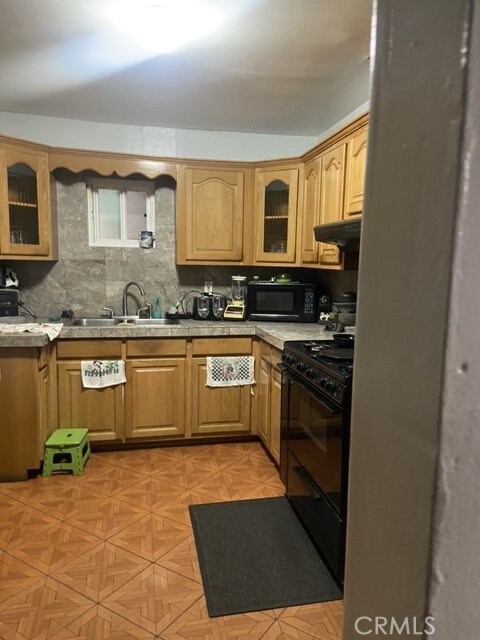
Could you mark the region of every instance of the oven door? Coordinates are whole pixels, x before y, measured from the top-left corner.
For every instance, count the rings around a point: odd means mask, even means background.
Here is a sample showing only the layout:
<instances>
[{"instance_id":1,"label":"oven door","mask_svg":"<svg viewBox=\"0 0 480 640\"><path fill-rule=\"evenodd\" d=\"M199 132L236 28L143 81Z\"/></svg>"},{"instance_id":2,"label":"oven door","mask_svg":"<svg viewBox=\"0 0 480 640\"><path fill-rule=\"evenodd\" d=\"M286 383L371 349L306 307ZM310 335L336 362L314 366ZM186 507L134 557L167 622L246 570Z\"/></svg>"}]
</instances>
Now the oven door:
<instances>
[{"instance_id":1,"label":"oven door","mask_svg":"<svg viewBox=\"0 0 480 640\"><path fill-rule=\"evenodd\" d=\"M348 435L345 428L346 420L341 409L323 398L289 370L284 370L282 393L282 438L281 459L289 501L340 585L343 581L345 545L346 479L345 451L348 446Z\"/></svg>"},{"instance_id":2,"label":"oven door","mask_svg":"<svg viewBox=\"0 0 480 640\"><path fill-rule=\"evenodd\" d=\"M344 424L342 409L322 397L289 371L285 375L288 396L287 413L285 424L286 436L288 450L295 458L302 468L338 514L342 515L343 471L343 449L346 445L348 438Z\"/></svg>"}]
</instances>

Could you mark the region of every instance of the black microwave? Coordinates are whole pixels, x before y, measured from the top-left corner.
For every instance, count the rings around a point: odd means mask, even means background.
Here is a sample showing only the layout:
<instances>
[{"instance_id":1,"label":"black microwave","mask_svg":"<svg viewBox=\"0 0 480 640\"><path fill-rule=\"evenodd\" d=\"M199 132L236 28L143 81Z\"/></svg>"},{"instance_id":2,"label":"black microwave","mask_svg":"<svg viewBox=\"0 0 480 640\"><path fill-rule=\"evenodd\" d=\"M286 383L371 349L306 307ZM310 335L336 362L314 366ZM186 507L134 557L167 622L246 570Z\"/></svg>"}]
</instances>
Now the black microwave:
<instances>
[{"instance_id":1,"label":"black microwave","mask_svg":"<svg viewBox=\"0 0 480 640\"><path fill-rule=\"evenodd\" d=\"M254 281L247 284L247 312L249 320L264 321L305 322L313 322L317 320L316 314L317 298L317 285L295 282L284 284L268 281Z\"/></svg>"}]
</instances>

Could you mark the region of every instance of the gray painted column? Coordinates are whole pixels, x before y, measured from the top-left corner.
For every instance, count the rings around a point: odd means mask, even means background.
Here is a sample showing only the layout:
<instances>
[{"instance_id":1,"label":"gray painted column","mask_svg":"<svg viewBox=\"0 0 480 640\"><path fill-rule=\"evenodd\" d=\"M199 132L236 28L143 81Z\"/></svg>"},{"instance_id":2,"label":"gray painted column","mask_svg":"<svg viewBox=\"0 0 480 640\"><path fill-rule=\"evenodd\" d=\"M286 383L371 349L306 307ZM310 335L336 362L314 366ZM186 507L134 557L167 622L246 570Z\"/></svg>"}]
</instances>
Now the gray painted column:
<instances>
[{"instance_id":1,"label":"gray painted column","mask_svg":"<svg viewBox=\"0 0 480 640\"><path fill-rule=\"evenodd\" d=\"M480 372L480 283L479 279L480 203L480 4L477 0L474 8L468 65L467 99L460 187L458 195L458 219L456 232L447 344L439 461L432 541L432 580L429 597L429 607L436 620L435 640L471 640L480 636Z\"/></svg>"},{"instance_id":2,"label":"gray painted column","mask_svg":"<svg viewBox=\"0 0 480 640\"><path fill-rule=\"evenodd\" d=\"M376 9L376 47L369 141L365 212L362 237L353 404L345 593L345 640L375 636L361 634L374 628L367 618L383 617L401 623L408 616L409 627L388 635L392 638L416 637L413 632L423 628L423 617L434 604L429 598L431 559L432 505L435 489L445 361L445 346L449 329L450 286L461 155L471 2L464 0L380 0ZM355 621L365 615L360 631L355 629ZM480 366L472 363L469 375ZM443 637L460 638L458 632ZM459 380L467 374L455 374Z\"/></svg>"}]
</instances>

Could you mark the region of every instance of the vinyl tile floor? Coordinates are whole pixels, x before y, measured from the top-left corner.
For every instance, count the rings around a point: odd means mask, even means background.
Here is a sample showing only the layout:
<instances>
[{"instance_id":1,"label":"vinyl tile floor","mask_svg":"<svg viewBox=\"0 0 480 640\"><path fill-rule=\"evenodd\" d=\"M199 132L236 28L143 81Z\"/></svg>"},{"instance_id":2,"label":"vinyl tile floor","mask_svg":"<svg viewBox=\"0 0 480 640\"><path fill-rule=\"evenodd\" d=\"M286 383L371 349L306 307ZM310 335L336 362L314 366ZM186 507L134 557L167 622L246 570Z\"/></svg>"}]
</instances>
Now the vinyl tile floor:
<instances>
[{"instance_id":1,"label":"vinyl tile floor","mask_svg":"<svg viewBox=\"0 0 480 640\"><path fill-rule=\"evenodd\" d=\"M59 475L17 483L0 484L0 639L5 640L238 640L340 640L342 636L342 601L215 618L208 618L188 510L190 504L279 496L284 494L276 469L257 442L154 449L92 454L82 477Z\"/></svg>"}]
</instances>

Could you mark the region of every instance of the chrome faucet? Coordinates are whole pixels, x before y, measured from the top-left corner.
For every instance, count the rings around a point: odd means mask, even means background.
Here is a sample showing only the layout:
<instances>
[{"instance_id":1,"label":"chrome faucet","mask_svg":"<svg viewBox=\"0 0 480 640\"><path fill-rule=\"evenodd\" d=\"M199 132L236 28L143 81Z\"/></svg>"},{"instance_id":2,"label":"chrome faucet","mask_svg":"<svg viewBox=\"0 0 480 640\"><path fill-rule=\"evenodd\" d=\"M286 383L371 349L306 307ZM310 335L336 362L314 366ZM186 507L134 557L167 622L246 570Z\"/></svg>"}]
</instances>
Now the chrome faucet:
<instances>
[{"instance_id":1,"label":"chrome faucet","mask_svg":"<svg viewBox=\"0 0 480 640\"><path fill-rule=\"evenodd\" d=\"M137 287L143 297L145 303L145 293L144 289L141 284L135 281L129 281L125 286L123 292L123 306L122 310L124 316L128 316L128 305L127 296L129 288L133 285Z\"/></svg>"}]
</instances>

